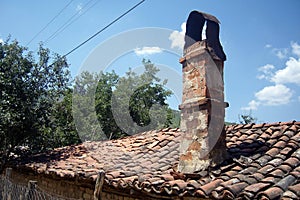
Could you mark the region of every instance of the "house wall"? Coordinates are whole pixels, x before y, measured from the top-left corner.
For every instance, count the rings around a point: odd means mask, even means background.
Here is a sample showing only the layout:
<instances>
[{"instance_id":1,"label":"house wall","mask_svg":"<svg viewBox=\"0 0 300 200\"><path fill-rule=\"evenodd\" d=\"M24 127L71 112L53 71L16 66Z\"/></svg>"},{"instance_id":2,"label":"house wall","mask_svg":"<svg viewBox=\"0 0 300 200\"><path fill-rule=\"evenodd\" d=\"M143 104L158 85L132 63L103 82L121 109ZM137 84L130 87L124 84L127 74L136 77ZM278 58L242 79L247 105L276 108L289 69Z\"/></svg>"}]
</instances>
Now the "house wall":
<instances>
[{"instance_id":1,"label":"house wall","mask_svg":"<svg viewBox=\"0 0 300 200\"><path fill-rule=\"evenodd\" d=\"M12 170L9 179L13 184L17 184L27 186L29 181L36 181L37 190L40 192L42 191L46 195L50 195L55 197L64 198L80 199L89 200L93 200L93 193L94 193L93 189L94 185L93 184L78 180L67 180L55 177L42 175L36 175L33 173L28 172L26 173L16 170Z\"/></svg>"},{"instance_id":2,"label":"house wall","mask_svg":"<svg viewBox=\"0 0 300 200\"><path fill-rule=\"evenodd\" d=\"M39 192L43 192L48 196L55 197L63 199L72 199L91 200L95 200L94 195L94 191L95 183L91 181L89 182L82 180L69 180L50 175L40 174L36 174L32 172L22 170L16 170L12 169L8 177L6 176L12 183L28 187L29 181L36 181L36 190ZM100 195L99 200L162 200L166 199L179 200L201 200L201 198L188 197L168 196L162 196L154 194L148 194L138 191L132 190L128 191L128 190L117 189L105 186L102 191ZM1 195L3 200L11 199L12 194ZM18 194L20 199L24 199L25 194ZM9 190L12 192L16 192L17 191Z\"/></svg>"}]
</instances>

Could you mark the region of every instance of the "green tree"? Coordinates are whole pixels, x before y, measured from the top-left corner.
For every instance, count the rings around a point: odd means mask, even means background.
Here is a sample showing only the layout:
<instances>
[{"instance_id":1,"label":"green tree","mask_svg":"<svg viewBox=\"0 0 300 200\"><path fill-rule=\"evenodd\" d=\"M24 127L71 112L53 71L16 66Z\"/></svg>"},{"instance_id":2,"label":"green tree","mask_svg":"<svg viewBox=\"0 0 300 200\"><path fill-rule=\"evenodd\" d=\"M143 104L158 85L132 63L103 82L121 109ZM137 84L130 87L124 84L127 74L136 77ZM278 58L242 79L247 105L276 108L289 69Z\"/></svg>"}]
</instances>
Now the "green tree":
<instances>
[{"instance_id":1,"label":"green tree","mask_svg":"<svg viewBox=\"0 0 300 200\"><path fill-rule=\"evenodd\" d=\"M113 70L110 74L110 72L105 73L101 72L96 91L95 97L95 101L97 117L101 125L102 130L105 135L106 135L108 139L113 139L118 138L124 136L115 121L114 118L112 111L112 107L111 101L113 93L113 90L116 86L118 82L119 78L119 77Z\"/></svg>"},{"instance_id":2,"label":"green tree","mask_svg":"<svg viewBox=\"0 0 300 200\"><path fill-rule=\"evenodd\" d=\"M98 73L91 73L87 71L83 71L75 80L74 90L73 97L73 111L75 118L74 119L82 141L93 140L103 140L108 138L111 139L116 138L122 136L115 133L119 133L118 127L115 123L111 110L111 106L112 90L115 86L119 78L119 77L114 71L110 73L109 72L105 73L102 72Z\"/></svg>"},{"instance_id":3,"label":"green tree","mask_svg":"<svg viewBox=\"0 0 300 200\"><path fill-rule=\"evenodd\" d=\"M170 127L173 128L179 128L180 126L181 117L180 113L181 114L179 110L172 110L172 112L167 114L171 115L169 117L170 120L171 118L171 122Z\"/></svg>"},{"instance_id":4,"label":"green tree","mask_svg":"<svg viewBox=\"0 0 300 200\"><path fill-rule=\"evenodd\" d=\"M138 75L130 69L124 77L119 77L115 72L95 73L83 72L75 81L73 100L77 106L73 110L76 114L76 124L80 129L80 135L83 140L94 140L106 138L110 139L114 139L128 135L128 133L133 134L143 131L171 126L174 114L166 102L167 97L171 95L171 91L164 88L166 81L161 81L156 74L160 71L150 61L143 60L143 64L145 69L144 73ZM96 118L99 122L95 122L95 118L94 113L96 113ZM95 109L91 105L95 105Z\"/></svg>"},{"instance_id":5,"label":"green tree","mask_svg":"<svg viewBox=\"0 0 300 200\"><path fill-rule=\"evenodd\" d=\"M143 74L138 75L130 69L126 74L126 76L120 78L113 92L112 102L114 118L116 122L121 129L123 133L132 134L153 129L156 129L170 126L171 122L172 112L165 100L173 93L164 87L168 80L161 80L157 75L159 69L149 60L144 59L142 62L145 69Z\"/></svg>"},{"instance_id":6,"label":"green tree","mask_svg":"<svg viewBox=\"0 0 300 200\"><path fill-rule=\"evenodd\" d=\"M51 118L51 125L49 129L49 141L53 147L67 146L68 145L81 143L81 141L77 132L74 121L72 111L72 99L73 91L71 88L67 88L61 100L58 101L53 105L54 107L52 111Z\"/></svg>"},{"instance_id":7,"label":"green tree","mask_svg":"<svg viewBox=\"0 0 300 200\"><path fill-rule=\"evenodd\" d=\"M241 115L239 115L239 122L242 124L247 124L256 123L257 120L258 119L252 116L252 112L251 111L247 114Z\"/></svg>"},{"instance_id":8,"label":"green tree","mask_svg":"<svg viewBox=\"0 0 300 200\"><path fill-rule=\"evenodd\" d=\"M0 144L1 168L5 164L10 154L18 145L26 145L33 150L42 150L48 147L47 139L49 136L44 130L49 128L53 106L62 96L66 89L69 81L69 76L68 65L65 58L55 54L50 57L50 50L45 48L41 45L38 52L38 61L35 61L33 54L24 47L20 46L17 41L10 42L8 40L0 44L0 86L1 90L0 95Z\"/></svg>"},{"instance_id":9,"label":"green tree","mask_svg":"<svg viewBox=\"0 0 300 200\"><path fill-rule=\"evenodd\" d=\"M100 140L105 139L105 135L104 135L97 118L95 107L95 101L97 85L102 73L92 73L85 71L75 78L75 82L73 96L73 113L74 119L78 133L82 141L95 140ZM101 95L107 95L104 91ZM107 102L102 102L105 103Z\"/></svg>"}]
</instances>

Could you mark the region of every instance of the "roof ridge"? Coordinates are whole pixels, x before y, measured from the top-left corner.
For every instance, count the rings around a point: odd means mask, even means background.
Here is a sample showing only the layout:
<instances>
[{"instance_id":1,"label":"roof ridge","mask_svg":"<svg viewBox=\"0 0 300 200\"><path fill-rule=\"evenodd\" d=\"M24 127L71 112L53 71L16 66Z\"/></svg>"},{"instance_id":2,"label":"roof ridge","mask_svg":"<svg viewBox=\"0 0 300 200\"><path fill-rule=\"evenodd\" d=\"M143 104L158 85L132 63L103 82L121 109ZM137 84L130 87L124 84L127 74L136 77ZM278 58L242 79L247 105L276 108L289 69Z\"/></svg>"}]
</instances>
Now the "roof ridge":
<instances>
[{"instance_id":1,"label":"roof ridge","mask_svg":"<svg viewBox=\"0 0 300 200\"><path fill-rule=\"evenodd\" d=\"M260 128L265 127L278 126L289 125L293 125L297 123L297 121L295 120L291 121L283 122L277 122L265 123L267 122L256 124L257 123L245 124L238 124L226 125L226 130L234 130L243 129Z\"/></svg>"}]
</instances>

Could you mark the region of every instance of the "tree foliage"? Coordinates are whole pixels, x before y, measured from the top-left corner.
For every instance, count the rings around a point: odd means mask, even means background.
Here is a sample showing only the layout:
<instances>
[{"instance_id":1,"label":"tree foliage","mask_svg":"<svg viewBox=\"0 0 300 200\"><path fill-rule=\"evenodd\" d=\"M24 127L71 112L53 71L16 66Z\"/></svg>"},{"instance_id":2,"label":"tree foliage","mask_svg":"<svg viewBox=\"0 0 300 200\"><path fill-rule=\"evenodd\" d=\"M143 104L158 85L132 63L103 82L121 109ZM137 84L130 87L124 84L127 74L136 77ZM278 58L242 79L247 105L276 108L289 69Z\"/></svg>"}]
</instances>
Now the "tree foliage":
<instances>
[{"instance_id":1,"label":"tree foliage","mask_svg":"<svg viewBox=\"0 0 300 200\"><path fill-rule=\"evenodd\" d=\"M75 100L77 105L76 109L79 109L78 120L75 120L81 131L80 135L85 139L89 140L101 139L105 137L109 139L115 139L130 134L134 134L143 131L171 126L172 124L173 113L166 102L166 100L173 92L164 88L167 80L161 81L157 76L159 69L155 65L148 60L143 60L143 65L145 69L143 73L139 75L130 69L127 71L125 76L119 77L115 72L97 73L83 72L80 76L76 78L74 88L76 97ZM95 105L95 110L97 122L95 120L94 112L90 105ZM91 130L96 130L97 134L91 133ZM94 95L90 95L94 92Z\"/></svg>"},{"instance_id":2,"label":"tree foliage","mask_svg":"<svg viewBox=\"0 0 300 200\"><path fill-rule=\"evenodd\" d=\"M168 80L161 80L157 75L159 69L150 61L144 59L142 62L144 67L144 71L142 74L138 75L130 69L126 74L126 76L120 78L113 95L112 102L114 114L114 118L118 125L124 133L131 134L164 127L170 126L171 122L171 117L170 113L172 112L166 102L167 98L173 93L164 87Z\"/></svg>"},{"instance_id":3,"label":"tree foliage","mask_svg":"<svg viewBox=\"0 0 300 200\"><path fill-rule=\"evenodd\" d=\"M253 117L251 111L247 114L239 115L239 122L242 124L247 124L256 123L257 119L258 118Z\"/></svg>"},{"instance_id":4,"label":"tree foliage","mask_svg":"<svg viewBox=\"0 0 300 200\"><path fill-rule=\"evenodd\" d=\"M62 98L53 105L53 108L51 116L51 122L49 130L49 134L45 134L50 136L52 137L48 137L48 144L50 147L58 147L81 143L81 140L78 135L76 129L73 117L72 110L72 99L73 91L71 88L67 88ZM51 143L50 145L49 143L50 141Z\"/></svg>"},{"instance_id":5,"label":"tree foliage","mask_svg":"<svg viewBox=\"0 0 300 200\"><path fill-rule=\"evenodd\" d=\"M9 39L4 43L0 43L0 86L1 90L0 95L0 144L1 164L5 163L8 157L9 153L13 151L18 145L25 145L32 149L39 150L46 149L49 145L48 140L50 135L45 130L51 130L51 115L53 112L53 106L63 95L67 87L69 80L69 74L67 60L57 54L50 56L50 51L41 45L38 51L38 60L36 61L32 53L28 52L27 48L20 46L17 41L9 43Z\"/></svg>"},{"instance_id":6,"label":"tree foliage","mask_svg":"<svg viewBox=\"0 0 300 200\"><path fill-rule=\"evenodd\" d=\"M10 43L8 39L5 43L0 43L0 147L0 173L12 152L16 153L19 147L25 147L32 152L37 152L61 146L80 143L81 141L92 140L113 139L147 130L173 126L177 126L178 120L178 114L170 109L165 100L173 93L165 88L166 80L160 80L157 74L159 70L148 60L143 60L145 71L138 75L130 69L124 77L119 77L115 72L97 73L84 72L76 79L72 88L66 59L57 54L51 55L51 51L41 45L36 56L14 41Z\"/></svg>"},{"instance_id":7,"label":"tree foliage","mask_svg":"<svg viewBox=\"0 0 300 200\"><path fill-rule=\"evenodd\" d=\"M101 125L102 133L109 139L115 139L119 137L124 136L120 131L120 130L114 119L114 117L112 111L112 106L111 101L113 94L113 88L115 88L118 82L119 78L119 76L113 71L105 73L101 72L100 77L97 85L95 97L95 102L97 117Z\"/></svg>"}]
</instances>

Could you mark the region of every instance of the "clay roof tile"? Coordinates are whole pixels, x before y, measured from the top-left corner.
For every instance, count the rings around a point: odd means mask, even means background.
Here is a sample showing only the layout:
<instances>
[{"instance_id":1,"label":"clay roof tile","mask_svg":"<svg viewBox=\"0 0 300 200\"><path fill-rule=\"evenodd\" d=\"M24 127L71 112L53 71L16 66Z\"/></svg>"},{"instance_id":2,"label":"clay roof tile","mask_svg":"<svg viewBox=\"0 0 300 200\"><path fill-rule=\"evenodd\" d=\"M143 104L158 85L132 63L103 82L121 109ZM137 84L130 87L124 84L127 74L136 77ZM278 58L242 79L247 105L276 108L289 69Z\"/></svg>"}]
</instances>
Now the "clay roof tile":
<instances>
[{"instance_id":1,"label":"clay roof tile","mask_svg":"<svg viewBox=\"0 0 300 200\"><path fill-rule=\"evenodd\" d=\"M163 195L194 196L204 198L254 199L291 198L299 197L300 157L300 122L287 122L285 123L238 125L232 125L226 128L227 134L226 138L228 151L231 158L221 165L207 171L188 176L177 172L176 167L179 161L179 142L181 133L179 129L166 129L146 132L121 139L110 141L88 142L78 145L56 149L48 154L41 154L23 161L17 166L23 166L38 172L66 178L78 178L96 181L97 173L100 169L106 171L105 184L114 187L116 191L121 188L141 190L145 195L149 192Z\"/></svg>"},{"instance_id":2,"label":"clay roof tile","mask_svg":"<svg viewBox=\"0 0 300 200\"><path fill-rule=\"evenodd\" d=\"M277 187L272 187L264 191L259 193L258 195L258 199L280 199L280 198L282 195L284 191L281 188Z\"/></svg>"}]
</instances>

